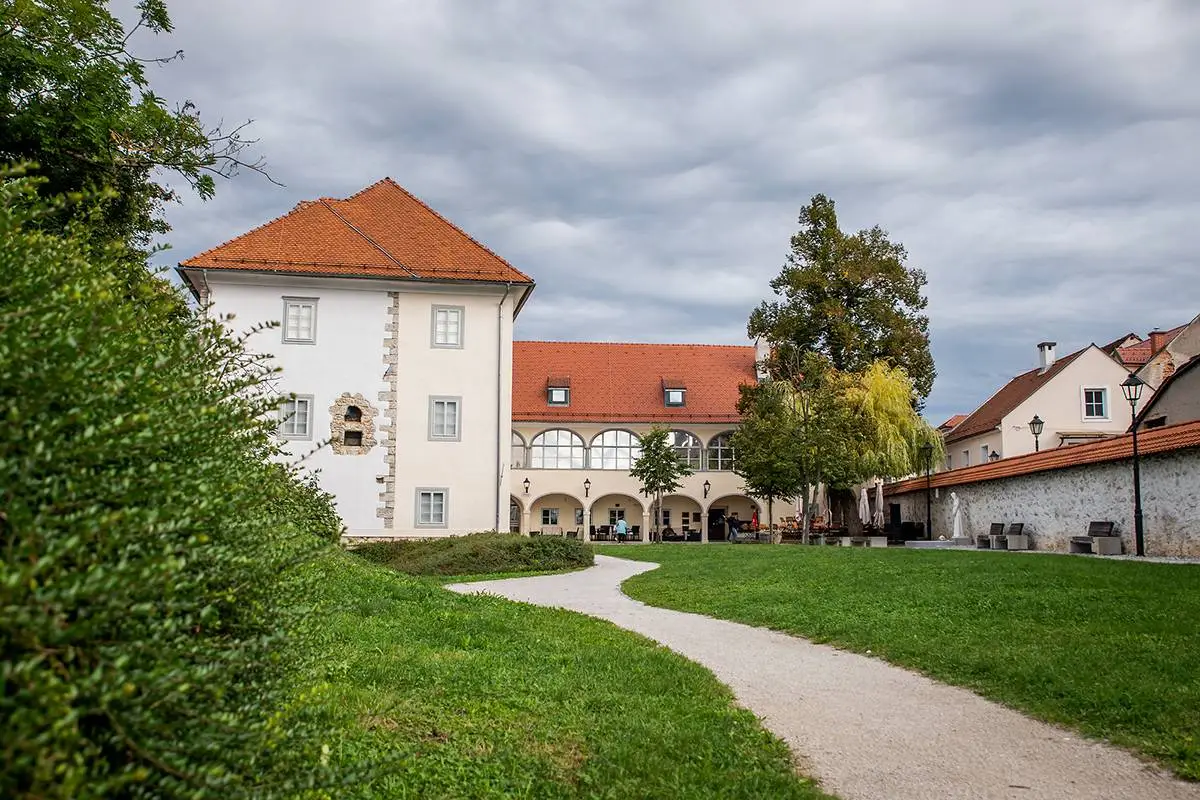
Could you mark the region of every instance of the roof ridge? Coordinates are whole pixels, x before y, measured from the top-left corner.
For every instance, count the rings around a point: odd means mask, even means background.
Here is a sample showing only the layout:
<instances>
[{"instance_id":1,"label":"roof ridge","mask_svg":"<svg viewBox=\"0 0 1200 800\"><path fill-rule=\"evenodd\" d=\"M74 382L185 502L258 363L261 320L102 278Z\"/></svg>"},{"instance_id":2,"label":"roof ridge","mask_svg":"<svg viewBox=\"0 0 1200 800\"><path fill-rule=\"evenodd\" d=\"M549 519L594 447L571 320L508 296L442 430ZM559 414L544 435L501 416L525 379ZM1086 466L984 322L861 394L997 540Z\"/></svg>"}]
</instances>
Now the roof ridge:
<instances>
[{"instance_id":1,"label":"roof ridge","mask_svg":"<svg viewBox=\"0 0 1200 800\"><path fill-rule=\"evenodd\" d=\"M360 236L392 262L415 278L423 277L403 264L385 248L367 234L360 228L352 223L333 207L327 199L322 198L318 201L332 213L344 224ZM337 200L333 202L346 202Z\"/></svg>"},{"instance_id":2,"label":"roof ridge","mask_svg":"<svg viewBox=\"0 0 1200 800\"><path fill-rule=\"evenodd\" d=\"M346 200L350 200L381 184L389 184L427 210L437 218L461 234L474 244L491 255L507 267L532 283L532 278L514 266L489 247L478 240L462 228L406 189L388 175L375 184L362 190Z\"/></svg>"}]
</instances>

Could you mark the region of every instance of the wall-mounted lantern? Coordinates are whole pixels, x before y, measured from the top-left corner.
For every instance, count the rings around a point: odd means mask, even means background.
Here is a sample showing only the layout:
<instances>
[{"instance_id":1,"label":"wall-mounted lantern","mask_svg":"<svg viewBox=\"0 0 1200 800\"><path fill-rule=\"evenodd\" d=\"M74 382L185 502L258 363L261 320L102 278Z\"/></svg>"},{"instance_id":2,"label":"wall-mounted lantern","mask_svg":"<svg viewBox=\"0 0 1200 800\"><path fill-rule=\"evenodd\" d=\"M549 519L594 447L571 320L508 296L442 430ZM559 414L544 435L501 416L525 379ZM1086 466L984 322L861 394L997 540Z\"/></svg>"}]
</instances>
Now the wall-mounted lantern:
<instances>
[{"instance_id":1,"label":"wall-mounted lantern","mask_svg":"<svg viewBox=\"0 0 1200 800\"><path fill-rule=\"evenodd\" d=\"M585 493L585 498L589 497L590 494L591 482L589 478L585 478L585 481L583 482L583 486Z\"/></svg>"},{"instance_id":2,"label":"wall-mounted lantern","mask_svg":"<svg viewBox=\"0 0 1200 800\"><path fill-rule=\"evenodd\" d=\"M526 495L529 493L530 485L530 481L528 477L526 477L523 482L524 492Z\"/></svg>"},{"instance_id":3,"label":"wall-mounted lantern","mask_svg":"<svg viewBox=\"0 0 1200 800\"><path fill-rule=\"evenodd\" d=\"M711 487L711 483L706 479L702 486L703 490L703 497L707 500Z\"/></svg>"}]
</instances>

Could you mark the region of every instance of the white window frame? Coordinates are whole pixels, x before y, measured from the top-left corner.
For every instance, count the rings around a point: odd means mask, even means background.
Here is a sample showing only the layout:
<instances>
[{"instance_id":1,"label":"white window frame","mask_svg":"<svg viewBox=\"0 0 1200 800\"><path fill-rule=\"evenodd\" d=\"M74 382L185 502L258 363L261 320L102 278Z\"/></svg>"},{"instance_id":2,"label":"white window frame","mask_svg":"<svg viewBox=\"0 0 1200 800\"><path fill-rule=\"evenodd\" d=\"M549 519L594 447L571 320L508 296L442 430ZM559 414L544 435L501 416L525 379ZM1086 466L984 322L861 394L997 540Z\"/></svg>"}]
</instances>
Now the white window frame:
<instances>
[{"instance_id":1,"label":"white window frame","mask_svg":"<svg viewBox=\"0 0 1200 800\"><path fill-rule=\"evenodd\" d=\"M318 298L310 297L294 297L284 296L283 302L282 342L286 344L306 344L315 345L317 333L317 314ZM293 306L310 308L310 336L306 338L295 335L289 326L290 310Z\"/></svg>"},{"instance_id":2,"label":"white window frame","mask_svg":"<svg viewBox=\"0 0 1200 800\"><path fill-rule=\"evenodd\" d=\"M465 307L457 305L433 305L431 312L431 347L443 349L462 349L464 345L465 333ZM438 317L441 312L456 314L458 318L457 327L457 339L453 341L439 341Z\"/></svg>"},{"instance_id":3,"label":"white window frame","mask_svg":"<svg viewBox=\"0 0 1200 800\"><path fill-rule=\"evenodd\" d=\"M461 441L462 435L462 396L430 396L428 407L428 437L430 441ZM452 434L443 432L439 433L436 428L437 406L441 404L449 404L454 403L454 430Z\"/></svg>"},{"instance_id":4,"label":"white window frame","mask_svg":"<svg viewBox=\"0 0 1200 800\"><path fill-rule=\"evenodd\" d=\"M1109 387L1105 386L1093 386L1081 386L1080 392L1081 408L1081 417L1084 422L1104 422L1111 421L1111 411ZM1090 392L1102 392L1103 416L1089 416L1087 412L1087 394Z\"/></svg>"},{"instance_id":5,"label":"white window frame","mask_svg":"<svg viewBox=\"0 0 1200 800\"><path fill-rule=\"evenodd\" d=\"M668 388L664 390L664 405L667 407L684 407L686 404L686 389L682 388Z\"/></svg>"},{"instance_id":6,"label":"white window frame","mask_svg":"<svg viewBox=\"0 0 1200 800\"><path fill-rule=\"evenodd\" d=\"M544 526L559 525L560 513L560 509L555 507L541 509L541 524Z\"/></svg>"},{"instance_id":7,"label":"white window frame","mask_svg":"<svg viewBox=\"0 0 1200 800\"><path fill-rule=\"evenodd\" d=\"M449 489L445 487L416 487L414 495L414 524L416 528L447 528L449 513ZM430 495L430 518L422 522L422 495ZM435 519L433 513L433 495L441 495L441 519Z\"/></svg>"},{"instance_id":8,"label":"white window frame","mask_svg":"<svg viewBox=\"0 0 1200 800\"><path fill-rule=\"evenodd\" d=\"M308 395L294 395L286 399L279 408L279 420L278 435L285 440L313 440L313 427L314 395ZM285 432L285 424L297 414L295 410L299 403L305 403L306 409L304 418L305 428L304 432ZM287 414L287 409L289 405L293 408L292 415Z\"/></svg>"},{"instance_id":9,"label":"white window frame","mask_svg":"<svg viewBox=\"0 0 1200 800\"><path fill-rule=\"evenodd\" d=\"M962 451L963 455L963 466L968 467L971 465L970 450L969 448Z\"/></svg>"},{"instance_id":10,"label":"white window frame","mask_svg":"<svg viewBox=\"0 0 1200 800\"><path fill-rule=\"evenodd\" d=\"M547 404L554 406L570 406L570 387L547 387Z\"/></svg>"}]
</instances>

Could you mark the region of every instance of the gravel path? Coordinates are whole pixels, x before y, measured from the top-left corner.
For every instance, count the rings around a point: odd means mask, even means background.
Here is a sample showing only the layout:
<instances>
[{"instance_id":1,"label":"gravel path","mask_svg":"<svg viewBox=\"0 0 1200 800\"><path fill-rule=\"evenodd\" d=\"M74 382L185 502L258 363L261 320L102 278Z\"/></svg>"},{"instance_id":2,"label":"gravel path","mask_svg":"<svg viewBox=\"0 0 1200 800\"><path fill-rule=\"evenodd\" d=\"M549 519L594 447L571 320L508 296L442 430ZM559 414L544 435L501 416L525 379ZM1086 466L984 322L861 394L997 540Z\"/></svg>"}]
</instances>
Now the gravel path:
<instances>
[{"instance_id":1,"label":"gravel path","mask_svg":"<svg viewBox=\"0 0 1200 800\"><path fill-rule=\"evenodd\" d=\"M539 605L569 609L604 619L657 641L708 668L733 690L739 703L761 717L764 726L786 741L799 758L802 771L820 779L825 789L847 800L990 799L1056 800L1081 798L1146 800L1200 798L1200 785L1181 782L1125 752L1035 720L970 693L880 661L768 630L693 614L647 606L620 593L621 582L658 565L597 555L595 567L577 573L452 585L447 588L463 593L487 593Z\"/></svg>"}]
</instances>

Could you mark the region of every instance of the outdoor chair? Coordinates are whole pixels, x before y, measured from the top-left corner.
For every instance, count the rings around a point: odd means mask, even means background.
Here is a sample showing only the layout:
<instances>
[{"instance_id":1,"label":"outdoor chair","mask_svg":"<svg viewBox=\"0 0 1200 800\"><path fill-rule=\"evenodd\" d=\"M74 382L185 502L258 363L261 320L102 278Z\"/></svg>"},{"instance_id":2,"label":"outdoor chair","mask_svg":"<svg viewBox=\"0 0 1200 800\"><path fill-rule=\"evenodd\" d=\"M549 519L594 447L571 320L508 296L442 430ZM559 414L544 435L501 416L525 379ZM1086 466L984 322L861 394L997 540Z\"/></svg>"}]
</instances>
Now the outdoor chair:
<instances>
[{"instance_id":1,"label":"outdoor chair","mask_svg":"<svg viewBox=\"0 0 1200 800\"><path fill-rule=\"evenodd\" d=\"M1024 523L1014 523L1010 525L1006 535L1006 546L1008 550L1029 550L1029 536L1023 532Z\"/></svg>"},{"instance_id":2,"label":"outdoor chair","mask_svg":"<svg viewBox=\"0 0 1200 800\"><path fill-rule=\"evenodd\" d=\"M1114 523L1110 521L1092 521L1089 525L1087 535L1070 537L1069 552L1074 553L1094 553L1098 555L1121 555L1121 540L1119 536L1114 534Z\"/></svg>"},{"instance_id":3,"label":"outdoor chair","mask_svg":"<svg viewBox=\"0 0 1200 800\"><path fill-rule=\"evenodd\" d=\"M993 547L992 542L1004 533L1004 523L991 523L989 534L976 535L976 545L978 549L989 549Z\"/></svg>"}]
</instances>

